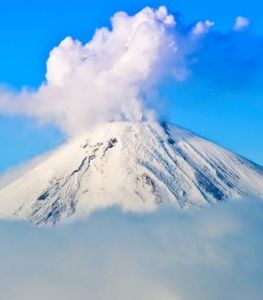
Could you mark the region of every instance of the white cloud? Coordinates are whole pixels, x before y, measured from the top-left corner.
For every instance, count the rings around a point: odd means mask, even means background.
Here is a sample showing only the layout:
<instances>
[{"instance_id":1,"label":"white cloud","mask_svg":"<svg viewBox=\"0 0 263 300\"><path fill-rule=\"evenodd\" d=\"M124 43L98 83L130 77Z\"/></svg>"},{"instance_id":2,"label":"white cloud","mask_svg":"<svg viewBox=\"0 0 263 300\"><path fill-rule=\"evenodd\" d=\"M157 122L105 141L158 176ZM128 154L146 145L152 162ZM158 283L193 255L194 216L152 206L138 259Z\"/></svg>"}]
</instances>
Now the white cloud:
<instances>
[{"instance_id":1,"label":"white cloud","mask_svg":"<svg viewBox=\"0 0 263 300\"><path fill-rule=\"evenodd\" d=\"M185 58L191 47L190 40L187 47L182 47L182 39L187 40L188 36L182 37L176 30L176 22L173 16L169 14L166 7L162 6L157 10L147 7L133 16L129 16L124 12L118 12L111 18L112 28L101 28L96 31L92 39L86 44L67 36L57 47L50 52L47 64L46 80L36 92L25 90L17 94L7 91L0 93L0 112L10 114L22 114L33 117L40 121L53 123L69 135L73 135L96 123L115 120L140 120L152 117L154 113L148 110L145 104L146 102L142 95L146 95L148 91L155 88L158 81L167 74L173 75L178 81L186 78L188 74ZM204 30L212 25L207 21L201 26Z\"/></svg>"},{"instance_id":2,"label":"white cloud","mask_svg":"<svg viewBox=\"0 0 263 300\"><path fill-rule=\"evenodd\" d=\"M41 121L54 123L69 134L74 134L98 122L123 119L132 120L141 120L151 114L144 106L142 95L146 87L152 86L165 68L166 61L177 52L176 41L169 29L175 26L174 17L168 14L167 8L163 6L156 10L147 7L132 17L123 12L118 12L111 19L113 29L104 28L98 29L90 42L84 44L70 37L65 38L60 44L51 51L47 63L46 83L42 85L38 91L33 93L25 91L16 95L2 92L0 104L0 111L7 113L20 113L35 117Z\"/></svg>"},{"instance_id":3,"label":"white cloud","mask_svg":"<svg viewBox=\"0 0 263 300\"><path fill-rule=\"evenodd\" d=\"M247 199L246 201L226 203L204 209L200 211L183 212L171 207L164 207L155 213L147 215L137 215L123 214L117 210L108 210L94 214L81 222L45 229L19 223L9 223L1 221L0 232L1 243L0 254L1 276L0 284L1 300L16 300L47 299L66 300L76 298L81 299L112 300L186 300L237 299L241 300L254 299L261 299L263 288L262 284L263 268L262 264L263 254L262 248L263 244L262 233L263 220L262 215L263 203Z\"/></svg>"},{"instance_id":4,"label":"white cloud","mask_svg":"<svg viewBox=\"0 0 263 300\"><path fill-rule=\"evenodd\" d=\"M175 20L173 16L168 14L167 8L164 6L160 6L158 10L156 12L156 17L163 22L168 25L175 25Z\"/></svg>"},{"instance_id":5,"label":"white cloud","mask_svg":"<svg viewBox=\"0 0 263 300\"><path fill-rule=\"evenodd\" d=\"M243 30L249 26L250 24L250 20L247 18L240 16L238 16L235 21L234 27L232 28L236 31L240 31Z\"/></svg>"},{"instance_id":6,"label":"white cloud","mask_svg":"<svg viewBox=\"0 0 263 300\"><path fill-rule=\"evenodd\" d=\"M63 85L63 82L81 65L84 58L83 47L80 41L74 40L70 37L66 37L60 44L60 45L52 50L50 54L49 58L47 62L47 70L46 77L48 82L57 85Z\"/></svg>"},{"instance_id":7,"label":"white cloud","mask_svg":"<svg viewBox=\"0 0 263 300\"><path fill-rule=\"evenodd\" d=\"M210 29L211 28L213 27L215 23L208 20L204 21L205 22L201 21L198 21L195 25L192 30L192 35L194 36L198 36L206 34Z\"/></svg>"}]
</instances>

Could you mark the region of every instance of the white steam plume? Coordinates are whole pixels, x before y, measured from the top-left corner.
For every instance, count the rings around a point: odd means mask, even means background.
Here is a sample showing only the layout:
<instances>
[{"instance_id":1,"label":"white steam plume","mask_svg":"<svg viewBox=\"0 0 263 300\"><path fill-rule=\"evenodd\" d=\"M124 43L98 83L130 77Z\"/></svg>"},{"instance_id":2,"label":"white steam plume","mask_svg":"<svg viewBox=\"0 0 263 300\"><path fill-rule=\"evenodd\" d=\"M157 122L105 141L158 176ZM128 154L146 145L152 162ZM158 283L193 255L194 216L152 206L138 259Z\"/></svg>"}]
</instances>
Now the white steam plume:
<instances>
[{"instance_id":1,"label":"white steam plume","mask_svg":"<svg viewBox=\"0 0 263 300\"><path fill-rule=\"evenodd\" d=\"M154 113L148 110L142 95L147 94L147 89L154 87L159 79L168 73L180 80L184 79L188 73L185 64L185 57L191 46L183 47L182 39L176 29L176 23L174 17L169 14L166 7L162 6L156 10L147 7L133 16L129 16L124 12L118 12L111 18L112 29L102 28L96 31L91 41L84 45L79 41L67 36L57 47L51 51L47 62L46 82L35 92L25 90L17 94L6 92L0 93L0 113L21 114L33 117L40 121L53 123L69 135L75 135L96 123L117 120L125 120L138 121L152 117ZM202 27L196 25L195 32L206 31L213 23L205 23ZM188 36L183 38L191 40L191 31Z\"/></svg>"}]
</instances>

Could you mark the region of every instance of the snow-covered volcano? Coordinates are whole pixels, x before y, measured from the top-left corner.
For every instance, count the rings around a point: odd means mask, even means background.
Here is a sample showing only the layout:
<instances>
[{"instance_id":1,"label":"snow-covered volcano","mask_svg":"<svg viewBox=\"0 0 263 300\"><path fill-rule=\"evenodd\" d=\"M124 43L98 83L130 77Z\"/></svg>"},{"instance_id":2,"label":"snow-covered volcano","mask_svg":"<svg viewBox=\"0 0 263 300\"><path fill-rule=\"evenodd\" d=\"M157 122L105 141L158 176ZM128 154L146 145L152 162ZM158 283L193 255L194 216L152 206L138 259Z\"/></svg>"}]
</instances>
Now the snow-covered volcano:
<instances>
[{"instance_id":1,"label":"snow-covered volcano","mask_svg":"<svg viewBox=\"0 0 263 300\"><path fill-rule=\"evenodd\" d=\"M166 123L161 124L153 122L115 122L93 128L82 137L74 140L60 148L44 161L4 188L0 190L0 217L25 219L37 224L43 225L54 224L71 216L86 215L94 210L116 205L121 206L124 210L135 211L150 211L162 203L173 203L179 208L199 207L208 204L250 195L263 198L263 168L190 132Z\"/></svg>"}]
</instances>

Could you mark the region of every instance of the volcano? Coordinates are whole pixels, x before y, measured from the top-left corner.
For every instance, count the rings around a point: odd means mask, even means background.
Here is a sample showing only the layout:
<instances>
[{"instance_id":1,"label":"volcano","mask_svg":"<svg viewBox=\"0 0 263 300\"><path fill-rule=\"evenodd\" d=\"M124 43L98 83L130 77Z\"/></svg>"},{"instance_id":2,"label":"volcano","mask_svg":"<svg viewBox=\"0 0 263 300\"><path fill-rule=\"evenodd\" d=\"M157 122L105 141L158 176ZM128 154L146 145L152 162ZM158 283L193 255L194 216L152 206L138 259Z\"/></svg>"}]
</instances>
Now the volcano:
<instances>
[{"instance_id":1,"label":"volcano","mask_svg":"<svg viewBox=\"0 0 263 300\"><path fill-rule=\"evenodd\" d=\"M124 211L143 212L152 211L164 203L171 203L180 209L196 208L225 201L229 199L236 199L249 196L263 198L263 168L244 158L196 135L186 130L167 123L149 122L112 122L92 128L79 138L70 141L56 150L47 158L22 176L0 190L0 218L9 219L16 218L26 220L38 225L52 225L69 218L87 215L96 210L119 205Z\"/></svg>"}]
</instances>

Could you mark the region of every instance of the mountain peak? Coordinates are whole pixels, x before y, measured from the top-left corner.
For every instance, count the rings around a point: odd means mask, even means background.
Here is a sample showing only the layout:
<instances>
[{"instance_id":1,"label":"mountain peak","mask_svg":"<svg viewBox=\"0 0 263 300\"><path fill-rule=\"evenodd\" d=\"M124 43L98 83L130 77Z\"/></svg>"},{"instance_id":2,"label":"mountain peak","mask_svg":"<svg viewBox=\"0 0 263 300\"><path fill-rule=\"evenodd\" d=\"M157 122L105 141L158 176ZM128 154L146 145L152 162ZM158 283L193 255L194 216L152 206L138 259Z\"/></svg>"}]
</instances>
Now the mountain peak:
<instances>
[{"instance_id":1,"label":"mountain peak","mask_svg":"<svg viewBox=\"0 0 263 300\"><path fill-rule=\"evenodd\" d=\"M123 210L136 211L150 211L158 207L162 203L173 203L179 208L201 207L209 203L215 203L231 199L235 199L245 196L252 195L263 198L263 172L261 167L190 132L168 123L146 122L112 122L95 127L80 137L67 143L54 152L51 156L24 175L4 188L0 192L0 217L25 219L40 225L54 224L69 217L88 214L95 210L116 205L121 206Z\"/></svg>"}]
</instances>

